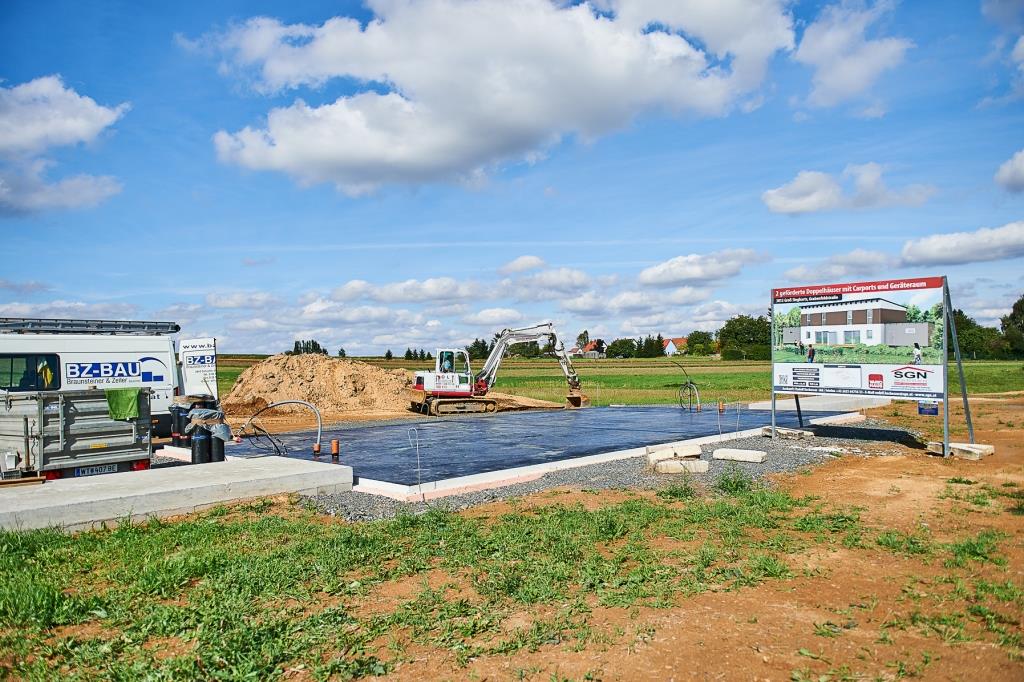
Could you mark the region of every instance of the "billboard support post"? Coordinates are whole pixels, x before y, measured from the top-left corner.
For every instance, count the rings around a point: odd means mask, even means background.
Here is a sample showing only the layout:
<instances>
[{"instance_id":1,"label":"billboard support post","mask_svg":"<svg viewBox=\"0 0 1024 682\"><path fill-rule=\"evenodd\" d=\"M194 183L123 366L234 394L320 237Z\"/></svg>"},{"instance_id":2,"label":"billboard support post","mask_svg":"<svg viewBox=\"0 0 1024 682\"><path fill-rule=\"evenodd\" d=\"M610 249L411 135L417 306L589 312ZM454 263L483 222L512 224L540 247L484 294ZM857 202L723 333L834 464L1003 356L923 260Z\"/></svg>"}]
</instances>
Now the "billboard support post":
<instances>
[{"instance_id":1,"label":"billboard support post","mask_svg":"<svg viewBox=\"0 0 1024 682\"><path fill-rule=\"evenodd\" d=\"M943 457L949 457L951 453L950 448L949 390L948 389L948 372L943 372ZM943 320L942 343L942 356L941 360L944 366L948 366L948 343L949 321L951 317L949 309L945 304L946 288L946 278L943 276Z\"/></svg>"},{"instance_id":2,"label":"billboard support post","mask_svg":"<svg viewBox=\"0 0 1024 682\"><path fill-rule=\"evenodd\" d=\"M961 355L955 323L955 316L951 314L949 318L950 322L950 331L958 373L966 422L969 436L969 443L975 444L975 439L972 418L969 406L967 390ZM953 311L948 285L944 278L944 305L947 310Z\"/></svg>"},{"instance_id":3,"label":"billboard support post","mask_svg":"<svg viewBox=\"0 0 1024 682\"><path fill-rule=\"evenodd\" d=\"M776 439L776 397L774 376L772 376L771 381L771 438ZM774 315L774 309L775 305L773 296L769 311L770 329L770 353L774 353L775 344ZM774 375L774 364L772 364L770 371Z\"/></svg>"}]
</instances>

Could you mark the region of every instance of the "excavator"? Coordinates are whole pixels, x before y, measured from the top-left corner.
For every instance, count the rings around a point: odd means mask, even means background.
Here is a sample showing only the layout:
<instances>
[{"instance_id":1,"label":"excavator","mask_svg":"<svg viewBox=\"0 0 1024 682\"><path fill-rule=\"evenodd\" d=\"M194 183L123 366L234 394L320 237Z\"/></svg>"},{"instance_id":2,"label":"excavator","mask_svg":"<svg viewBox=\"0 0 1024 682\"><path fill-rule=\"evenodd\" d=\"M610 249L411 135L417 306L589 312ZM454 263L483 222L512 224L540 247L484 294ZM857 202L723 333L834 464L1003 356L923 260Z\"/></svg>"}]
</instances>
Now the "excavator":
<instances>
[{"instance_id":1,"label":"excavator","mask_svg":"<svg viewBox=\"0 0 1024 682\"><path fill-rule=\"evenodd\" d=\"M406 389L412 410L428 415L437 416L462 413L496 412L497 400L486 396L496 382L497 372L508 349L513 345L534 342L547 342L558 360L568 384L567 407L581 408L587 398L580 392L580 382L562 342L558 338L551 322L518 329L505 329L497 335L494 345L481 370L473 375L467 351L460 349L437 349L434 370L416 372L414 385Z\"/></svg>"}]
</instances>

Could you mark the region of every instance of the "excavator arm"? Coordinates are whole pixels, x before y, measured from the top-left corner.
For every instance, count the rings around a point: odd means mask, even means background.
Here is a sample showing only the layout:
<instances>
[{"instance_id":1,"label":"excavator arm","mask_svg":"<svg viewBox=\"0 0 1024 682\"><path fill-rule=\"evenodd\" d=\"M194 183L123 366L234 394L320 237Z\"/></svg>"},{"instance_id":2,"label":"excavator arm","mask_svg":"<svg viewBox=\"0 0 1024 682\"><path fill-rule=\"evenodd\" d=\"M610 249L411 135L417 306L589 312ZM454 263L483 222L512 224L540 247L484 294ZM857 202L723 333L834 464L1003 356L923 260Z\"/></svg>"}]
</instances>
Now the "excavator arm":
<instances>
[{"instance_id":1,"label":"excavator arm","mask_svg":"<svg viewBox=\"0 0 1024 682\"><path fill-rule=\"evenodd\" d=\"M474 394L485 395L495 383L498 370L507 351L513 345L532 342L549 342L565 376L570 389L570 402L574 402L573 398L579 395L580 381L569 356L554 330L552 322L529 327L517 329L505 329L498 336L491 351L482 368L474 377Z\"/></svg>"}]
</instances>

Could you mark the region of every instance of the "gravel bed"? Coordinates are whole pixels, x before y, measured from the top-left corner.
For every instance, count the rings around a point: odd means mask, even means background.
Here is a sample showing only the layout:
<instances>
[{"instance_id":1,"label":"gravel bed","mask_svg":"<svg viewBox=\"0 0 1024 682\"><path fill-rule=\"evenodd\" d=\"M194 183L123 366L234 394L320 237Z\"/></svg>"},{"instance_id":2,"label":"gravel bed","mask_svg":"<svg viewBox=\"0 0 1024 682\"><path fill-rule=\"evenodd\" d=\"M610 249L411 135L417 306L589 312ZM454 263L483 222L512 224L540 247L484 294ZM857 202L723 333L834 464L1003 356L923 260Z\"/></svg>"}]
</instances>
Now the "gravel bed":
<instances>
[{"instance_id":1,"label":"gravel bed","mask_svg":"<svg viewBox=\"0 0 1024 682\"><path fill-rule=\"evenodd\" d=\"M803 440L771 439L759 436L736 439L702 446L702 458L710 463L708 474L693 475L695 482L710 485L723 472L734 466L756 479L773 474L797 470L843 456L882 456L902 453L894 446L898 444L921 448L920 435L873 419L854 425L808 427L817 437ZM635 458L550 472L536 480L504 487L449 496L424 503L401 502L381 496L357 492L338 493L308 498L309 503L321 512L351 521L367 521L390 518L400 513L421 513L435 507L451 510L461 510L478 505L517 497L557 487L576 489L657 489L671 484L678 476L650 473L645 467L645 457ZM769 454L764 463L729 462L710 459L713 452L718 446L764 450Z\"/></svg>"}]
</instances>

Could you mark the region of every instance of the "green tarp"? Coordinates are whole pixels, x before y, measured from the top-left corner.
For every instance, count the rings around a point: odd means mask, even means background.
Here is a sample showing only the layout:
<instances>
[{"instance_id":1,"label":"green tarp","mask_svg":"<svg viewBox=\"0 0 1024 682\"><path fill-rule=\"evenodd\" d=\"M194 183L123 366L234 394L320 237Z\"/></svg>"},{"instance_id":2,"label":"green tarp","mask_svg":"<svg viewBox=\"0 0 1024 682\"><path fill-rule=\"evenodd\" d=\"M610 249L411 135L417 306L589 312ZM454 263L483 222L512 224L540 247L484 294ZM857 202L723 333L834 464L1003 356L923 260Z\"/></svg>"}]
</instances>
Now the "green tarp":
<instances>
[{"instance_id":1,"label":"green tarp","mask_svg":"<svg viewBox=\"0 0 1024 682\"><path fill-rule=\"evenodd\" d=\"M116 420L122 420L137 419L139 416L138 399L140 389L136 388L125 388L123 389L106 389L105 391L108 407L108 413L110 418Z\"/></svg>"}]
</instances>

